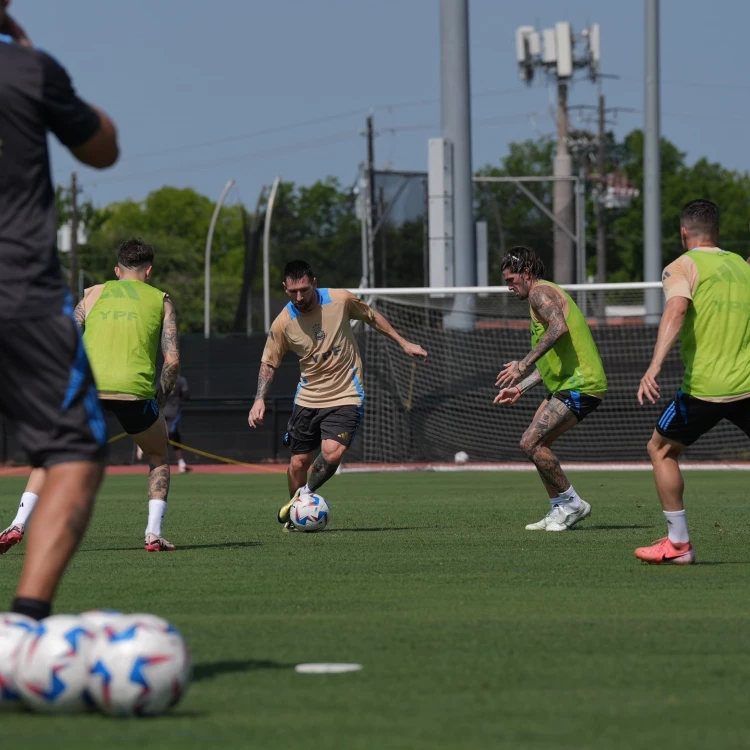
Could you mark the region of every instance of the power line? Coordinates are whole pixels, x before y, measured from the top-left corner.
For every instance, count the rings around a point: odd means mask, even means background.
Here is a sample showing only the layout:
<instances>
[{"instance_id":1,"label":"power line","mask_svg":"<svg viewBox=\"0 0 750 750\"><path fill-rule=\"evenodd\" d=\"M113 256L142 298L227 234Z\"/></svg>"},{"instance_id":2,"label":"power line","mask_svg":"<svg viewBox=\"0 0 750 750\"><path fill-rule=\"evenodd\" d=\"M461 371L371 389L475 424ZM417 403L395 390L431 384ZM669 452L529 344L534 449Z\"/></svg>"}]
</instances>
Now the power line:
<instances>
[{"instance_id":1,"label":"power line","mask_svg":"<svg viewBox=\"0 0 750 750\"><path fill-rule=\"evenodd\" d=\"M206 141L170 147L163 149L140 153L125 157L120 163L177 152L244 140L265 136L326 123L347 118L360 117L370 111L391 111L430 105L441 102L439 98L421 99L378 105L368 109L360 108L283 125L266 128L256 131L234 135ZM495 89L479 92L473 95L473 99L518 93L520 89L515 87L511 89Z\"/></svg>"}]
</instances>

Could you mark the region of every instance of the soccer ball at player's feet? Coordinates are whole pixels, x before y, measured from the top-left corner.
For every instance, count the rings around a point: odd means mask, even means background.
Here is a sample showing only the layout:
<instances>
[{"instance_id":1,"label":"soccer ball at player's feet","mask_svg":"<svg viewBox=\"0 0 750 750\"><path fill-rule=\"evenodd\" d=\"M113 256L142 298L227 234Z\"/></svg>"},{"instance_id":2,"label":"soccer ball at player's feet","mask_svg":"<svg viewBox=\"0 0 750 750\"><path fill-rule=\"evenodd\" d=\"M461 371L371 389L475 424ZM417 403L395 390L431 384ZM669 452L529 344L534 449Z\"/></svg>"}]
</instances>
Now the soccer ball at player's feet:
<instances>
[{"instance_id":1,"label":"soccer ball at player's feet","mask_svg":"<svg viewBox=\"0 0 750 750\"><path fill-rule=\"evenodd\" d=\"M12 674L12 666L20 644L25 636L36 627L37 622L23 615L12 613L2 613L0 617L0 711L4 711L18 709L22 706L20 698L17 692Z\"/></svg>"},{"instance_id":2,"label":"soccer ball at player's feet","mask_svg":"<svg viewBox=\"0 0 750 750\"><path fill-rule=\"evenodd\" d=\"M190 677L191 665L189 653L179 632L166 621L151 615L130 615L100 635L92 651L89 685L90 696L99 709L108 714L121 716L161 714L177 704L186 690Z\"/></svg>"},{"instance_id":3,"label":"soccer ball at player's feet","mask_svg":"<svg viewBox=\"0 0 750 750\"><path fill-rule=\"evenodd\" d=\"M296 531L309 532L316 532L325 529L330 520L330 509L324 498L318 494L312 493L299 496L292 505L290 512L290 519Z\"/></svg>"},{"instance_id":4,"label":"soccer ball at player's feet","mask_svg":"<svg viewBox=\"0 0 750 750\"><path fill-rule=\"evenodd\" d=\"M68 615L56 615L43 620L24 636L13 664L12 674L18 692L26 705L35 710L52 713L83 711L89 705L86 691L89 667L89 655L99 632L90 626L80 617Z\"/></svg>"}]
</instances>

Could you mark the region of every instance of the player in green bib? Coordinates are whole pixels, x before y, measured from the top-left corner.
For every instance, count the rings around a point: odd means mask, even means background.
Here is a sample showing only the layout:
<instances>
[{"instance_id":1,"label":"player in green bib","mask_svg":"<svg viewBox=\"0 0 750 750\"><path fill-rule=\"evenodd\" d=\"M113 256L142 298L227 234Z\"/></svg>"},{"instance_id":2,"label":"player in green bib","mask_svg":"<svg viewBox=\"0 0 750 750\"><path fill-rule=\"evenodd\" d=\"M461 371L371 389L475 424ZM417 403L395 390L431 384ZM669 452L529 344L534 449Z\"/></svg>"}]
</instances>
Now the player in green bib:
<instances>
[{"instance_id":1,"label":"player in green bib","mask_svg":"<svg viewBox=\"0 0 750 750\"><path fill-rule=\"evenodd\" d=\"M591 514L591 506L578 496L562 469L551 447L555 440L576 425L599 406L607 390L607 380L597 348L585 318L572 298L558 286L544 279L545 266L533 250L524 246L515 246L505 255L502 265L503 279L518 298L530 301L532 351L521 360L508 363L499 374L496 383L500 390L494 402L504 406L515 404L527 390L543 382L549 394L539 407L532 422L521 439L520 447L535 465L549 496L550 510L542 520L525 526L527 530L566 531Z\"/></svg>"},{"instance_id":2,"label":"player in green bib","mask_svg":"<svg viewBox=\"0 0 750 750\"><path fill-rule=\"evenodd\" d=\"M682 209L680 220L681 242L686 252L664 269L662 280L666 300L651 363L640 384L637 400L654 404L660 396L658 378L667 355L677 339L681 337L681 354L685 372L681 388L663 411L648 445L656 486L667 524L667 536L646 547L635 549L636 557L652 564L691 564L696 558L689 537L683 499L684 484L678 462L681 453L725 418L750 437L750 266L741 256L719 249L719 208L708 200L693 200Z\"/></svg>"},{"instance_id":3,"label":"player in green bib","mask_svg":"<svg viewBox=\"0 0 750 750\"><path fill-rule=\"evenodd\" d=\"M176 548L161 535L170 483L170 473L166 424L160 410L175 386L179 372L179 353L175 309L166 294L147 283L152 271L154 250L138 238L124 243L117 250L116 279L87 289L73 313L83 333L83 340L97 386L100 405L113 414L149 460L148 502L149 511L145 537L145 551L172 551ZM0 536L0 554L21 541L44 479L44 469L35 469L32 473L14 521ZM159 402L156 389L156 359L160 347L164 358L160 379Z\"/></svg>"}]
</instances>

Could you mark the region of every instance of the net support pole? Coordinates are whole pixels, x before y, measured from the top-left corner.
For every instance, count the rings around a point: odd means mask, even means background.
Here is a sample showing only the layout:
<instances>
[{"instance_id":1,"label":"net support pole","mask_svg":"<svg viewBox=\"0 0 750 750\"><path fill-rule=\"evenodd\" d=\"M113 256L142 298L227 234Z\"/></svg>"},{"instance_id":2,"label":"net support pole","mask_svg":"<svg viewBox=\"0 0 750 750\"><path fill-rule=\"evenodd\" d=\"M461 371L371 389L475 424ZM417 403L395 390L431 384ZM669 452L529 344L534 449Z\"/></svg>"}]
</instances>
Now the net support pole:
<instances>
[{"instance_id":1,"label":"net support pole","mask_svg":"<svg viewBox=\"0 0 750 750\"><path fill-rule=\"evenodd\" d=\"M476 284L476 252L473 210L473 190L471 146L471 99L469 41L469 15L468 0L441 0L440 12L441 106L441 123L442 137L453 145L453 187L454 285L459 286L472 286ZM444 323L446 327L462 330L472 329L474 324L471 306L472 300L466 295L455 295L452 312L445 316Z\"/></svg>"},{"instance_id":2,"label":"net support pole","mask_svg":"<svg viewBox=\"0 0 750 750\"><path fill-rule=\"evenodd\" d=\"M659 280L661 275L661 206L660 183L660 96L659 43L659 0L646 0L645 118L644 163L644 280L652 282ZM658 289L646 291L646 323L658 323L661 311L661 293Z\"/></svg>"},{"instance_id":3,"label":"net support pole","mask_svg":"<svg viewBox=\"0 0 750 750\"><path fill-rule=\"evenodd\" d=\"M235 180L230 178L224 187L217 202L211 219L207 236L204 260L204 338L210 338L211 320L210 300L211 298L211 260L212 244L215 228L221 208L229 192L235 184Z\"/></svg>"}]
</instances>

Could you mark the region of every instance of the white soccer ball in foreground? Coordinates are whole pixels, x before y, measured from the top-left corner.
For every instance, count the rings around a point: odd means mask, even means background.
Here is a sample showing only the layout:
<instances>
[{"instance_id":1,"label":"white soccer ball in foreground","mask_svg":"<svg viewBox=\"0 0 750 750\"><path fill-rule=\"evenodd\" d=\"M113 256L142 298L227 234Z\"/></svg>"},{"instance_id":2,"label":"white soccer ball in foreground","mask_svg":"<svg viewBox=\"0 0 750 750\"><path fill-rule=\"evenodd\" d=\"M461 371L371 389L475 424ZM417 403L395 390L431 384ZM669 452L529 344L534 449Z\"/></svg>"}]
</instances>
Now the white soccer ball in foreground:
<instances>
[{"instance_id":1,"label":"white soccer ball in foreground","mask_svg":"<svg viewBox=\"0 0 750 750\"><path fill-rule=\"evenodd\" d=\"M290 510L290 516L292 523L296 530L306 532L312 532L323 531L329 522L331 514L329 506L323 497L314 493L299 496L293 504Z\"/></svg>"},{"instance_id":2,"label":"white soccer ball in foreground","mask_svg":"<svg viewBox=\"0 0 750 750\"><path fill-rule=\"evenodd\" d=\"M20 708L22 704L15 685L15 681L12 674L12 667L19 646L25 636L37 626L36 621L23 615L12 613L1 613L0 618L0 711L14 710Z\"/></svg>"},{"instance_id":3,"label":"white soccer ball in foreground","mask_svg":"<svg viewBox=\"0 0 750 750\"><path fill-rule=\"evenodd\" d=\"M148 624L146 615L127 616L114 628L107 628L97 640L92 653L89 681L89 695L98 708L104 713L117 716L150 715L162 714L178 703L185 692L190 679L191 661L185 642L177 630L165 621L166 629L155 621L162 619L153 616L153 624Z\"/></svg>"},{"instance_id":4,"label":"white soccer ball in foreground","mask_svg":"<svg viewBox=\"0 0 750 750\"><path fill-rule=\"evenodd\" d=\"M80 615L86 626L94 629L98 632L110 628L116 628L126 615L116 610L89 610Z\"/></svg>"},{"instance_id":5,"label":"white soccer ball in foreground","mask_svg":"<svg viewBox=\"0 0 750 750\"><path fill-rule=\"evenodd\" d=\"M90 651L97 637L97 631L78 616L66 615L55 615L47 618L36 624L35 628L25 635L19 647L13 667L13 675L18 693L28 706L37 711L55 713L82 711L87 707L86 691L88 680Z\"/></svg>"},{"instance_id":6,"label":"white soccer ball in foreground","mask_svg":"<svg viewBox=\"0 0 750 750\"><path fill-rule=\"evenodd\" d=\"M464 451L460 451L455 454L454 459L455 464L463 464L467 463L469 459L469 454Z\"/></svg>"}]
</instances>

